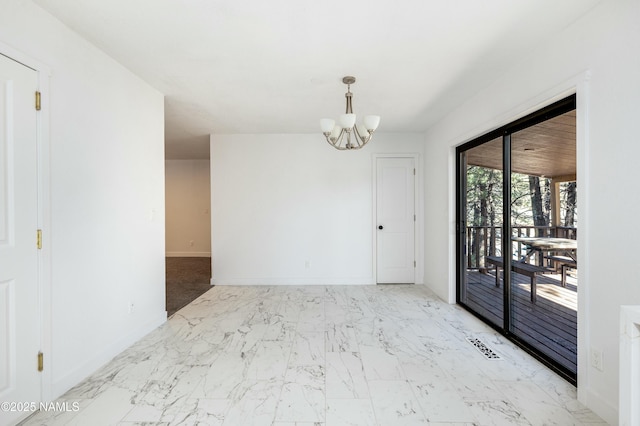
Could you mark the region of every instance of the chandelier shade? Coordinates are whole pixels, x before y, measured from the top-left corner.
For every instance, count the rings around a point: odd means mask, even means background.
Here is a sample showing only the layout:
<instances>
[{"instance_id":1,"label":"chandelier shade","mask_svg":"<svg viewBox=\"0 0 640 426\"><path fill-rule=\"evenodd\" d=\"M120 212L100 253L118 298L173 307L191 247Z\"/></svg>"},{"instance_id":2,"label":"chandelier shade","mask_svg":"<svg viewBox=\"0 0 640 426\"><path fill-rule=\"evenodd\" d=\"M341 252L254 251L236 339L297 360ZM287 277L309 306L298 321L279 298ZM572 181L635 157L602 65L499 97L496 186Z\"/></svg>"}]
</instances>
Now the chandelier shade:
<instances>
[{"instance_id":1,"label":"chandelier shade","mask_svg":"<svg viewBox=\"0 0 640 426\"><path fill-rule=\"evenodd\" d=\"M329 119L321 119L320 121L322 133L331 133L334 128L335 124L335 120Z\"/></svg>"},{"instance_id":2,"label":"chandelier shade","mask_svg":"<svg viewBox=\"0 0 640 426\"><path fill-rule=\"evenodd\" d=\"M380 116L374 115L369 115L364 117L363 124L356 125L356 114L353 113L352 102L353 95L350 90L350 85L355 83L355 77L349 76L343 77L343 83L347 84L346 103L346 108L345 113L340 116L337 122L335 120L325 118L320 120L321 131L330 145L339 150L355 150L364 147L371 139L374 132L379 125L380 120Z\"/></svg>"}]
</instances>

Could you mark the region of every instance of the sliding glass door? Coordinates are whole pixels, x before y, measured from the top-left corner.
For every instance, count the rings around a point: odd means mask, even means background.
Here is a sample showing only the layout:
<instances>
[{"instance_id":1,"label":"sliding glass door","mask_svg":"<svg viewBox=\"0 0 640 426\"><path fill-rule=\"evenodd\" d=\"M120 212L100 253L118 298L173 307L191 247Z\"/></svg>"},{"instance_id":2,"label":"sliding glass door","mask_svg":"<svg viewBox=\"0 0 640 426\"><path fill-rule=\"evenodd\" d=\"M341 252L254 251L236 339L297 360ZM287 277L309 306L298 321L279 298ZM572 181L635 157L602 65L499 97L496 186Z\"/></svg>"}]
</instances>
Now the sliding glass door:
<instances>
[{"instance_id":1,"label":"sliding glass door","mask_svg":"<svg viewBox=\"0 0 640 426\"><path fill-rule=\"evenodd\" d=\"M577 244L576 178L575 95L458 147L458 302L534 354L570 381L575 382L577 369Z\"/></svg>"}]
</instances>

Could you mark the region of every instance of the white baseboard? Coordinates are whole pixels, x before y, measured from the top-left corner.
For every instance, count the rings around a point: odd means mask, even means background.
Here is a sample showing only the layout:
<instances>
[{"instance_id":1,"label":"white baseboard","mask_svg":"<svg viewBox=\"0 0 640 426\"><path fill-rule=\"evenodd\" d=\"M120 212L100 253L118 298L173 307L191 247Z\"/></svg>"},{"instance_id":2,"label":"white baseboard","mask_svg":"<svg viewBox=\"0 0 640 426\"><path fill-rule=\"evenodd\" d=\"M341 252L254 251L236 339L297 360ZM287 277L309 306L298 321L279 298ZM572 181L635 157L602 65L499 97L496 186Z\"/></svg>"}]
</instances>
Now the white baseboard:
<instances>
[{"instance_id":1,"label":"white baseboard","mask_svg":"<svg viewBox=\"0 0 640 426\"><path fill-rule=\"evenodd\" d=\"M613 407L610 403L606 401L598 394L590 390L587 390L587 400L585 404L588 408L602 418L606 422L611 425L618 424L618 411L617 407Z\"/></svg>"},{"instance_id":2,"label":"white baseboard","mask_svg":"<svg viewBox=\"0 0 640 426\"><path fill-rule=\"evenodd\" d=\"M211 285L223 286L227 285L242 286L252 286L269 285L273 286L282 285L302 286L303 285L374 285L375 283L372 277L364 277L360 278L262 278L240 279L225 279L211 278Z\"/></svg>"},{"instance_id":3,"label":"white baseboard","mask_svg":"<svg viewBox=\"0 0 640 426\"><path fill-rule=\"evenodd\" d=\"M211 257L211 252L166 252L165 256L168 257Z\"/></svg>"},{"instance_id":4,"label":"white baseboard","mask_svg":"<svg viewBox=\"0 0 640 426\"><path fill-rule=\"evenodd\" d=\"M111 360L116 356L167 321L167 312L164 311L149 320L136 329L109 345L102 351L73 370L65 374L61 377L52 381L52 399L56 399L88 377Z\"/></svg>"}]
</instances>

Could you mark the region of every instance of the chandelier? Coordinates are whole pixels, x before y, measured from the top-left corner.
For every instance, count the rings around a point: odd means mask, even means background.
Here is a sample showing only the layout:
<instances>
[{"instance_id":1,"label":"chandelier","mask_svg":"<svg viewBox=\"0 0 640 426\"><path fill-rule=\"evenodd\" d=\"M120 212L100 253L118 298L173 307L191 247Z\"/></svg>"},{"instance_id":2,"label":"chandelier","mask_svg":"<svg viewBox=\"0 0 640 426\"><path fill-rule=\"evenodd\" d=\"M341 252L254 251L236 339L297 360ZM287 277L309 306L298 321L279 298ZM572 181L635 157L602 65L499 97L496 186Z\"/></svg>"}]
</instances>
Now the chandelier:
<instances>
[{"instance_id":1,"label":"chandelier","mask_svg":"<svg viewBox=\"0 0 640 426\"><path fill-rule=\"evenodd\" d=\"M364 117L363 124L356 125L356 116L352 110L352 94L350 90L350 85L355 83L356 79L352 76L345 76L342 81L347 85L346 102L346 113L340 116L337 124L333 119L321 119L320 123L323 134L330 145L339 150L355 150L364 147L371 139L374 132L378 126L380 121L380 116L370 115Z\"/></svg>"}]
</instances>

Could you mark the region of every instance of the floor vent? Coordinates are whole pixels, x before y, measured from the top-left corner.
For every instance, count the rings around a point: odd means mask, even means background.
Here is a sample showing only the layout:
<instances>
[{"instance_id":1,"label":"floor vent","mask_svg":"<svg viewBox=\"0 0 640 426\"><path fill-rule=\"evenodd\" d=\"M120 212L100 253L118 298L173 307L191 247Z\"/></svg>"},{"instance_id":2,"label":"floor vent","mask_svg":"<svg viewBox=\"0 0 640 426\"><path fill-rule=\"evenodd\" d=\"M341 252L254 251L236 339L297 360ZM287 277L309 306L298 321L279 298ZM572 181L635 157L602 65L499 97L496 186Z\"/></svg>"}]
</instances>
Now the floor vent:
<instances>
[{"instance_id":1,"label":"floor vent","mask_svg":"<svg viewBox=\"0 0 640 426\"><path fill-rule=\"evenodd\" d=\"M477 349L489 360L500 360L501 358L500 356L479 339L475 338L467 338L467 341L473 345Z\"/></svg>"}]
</instances>

